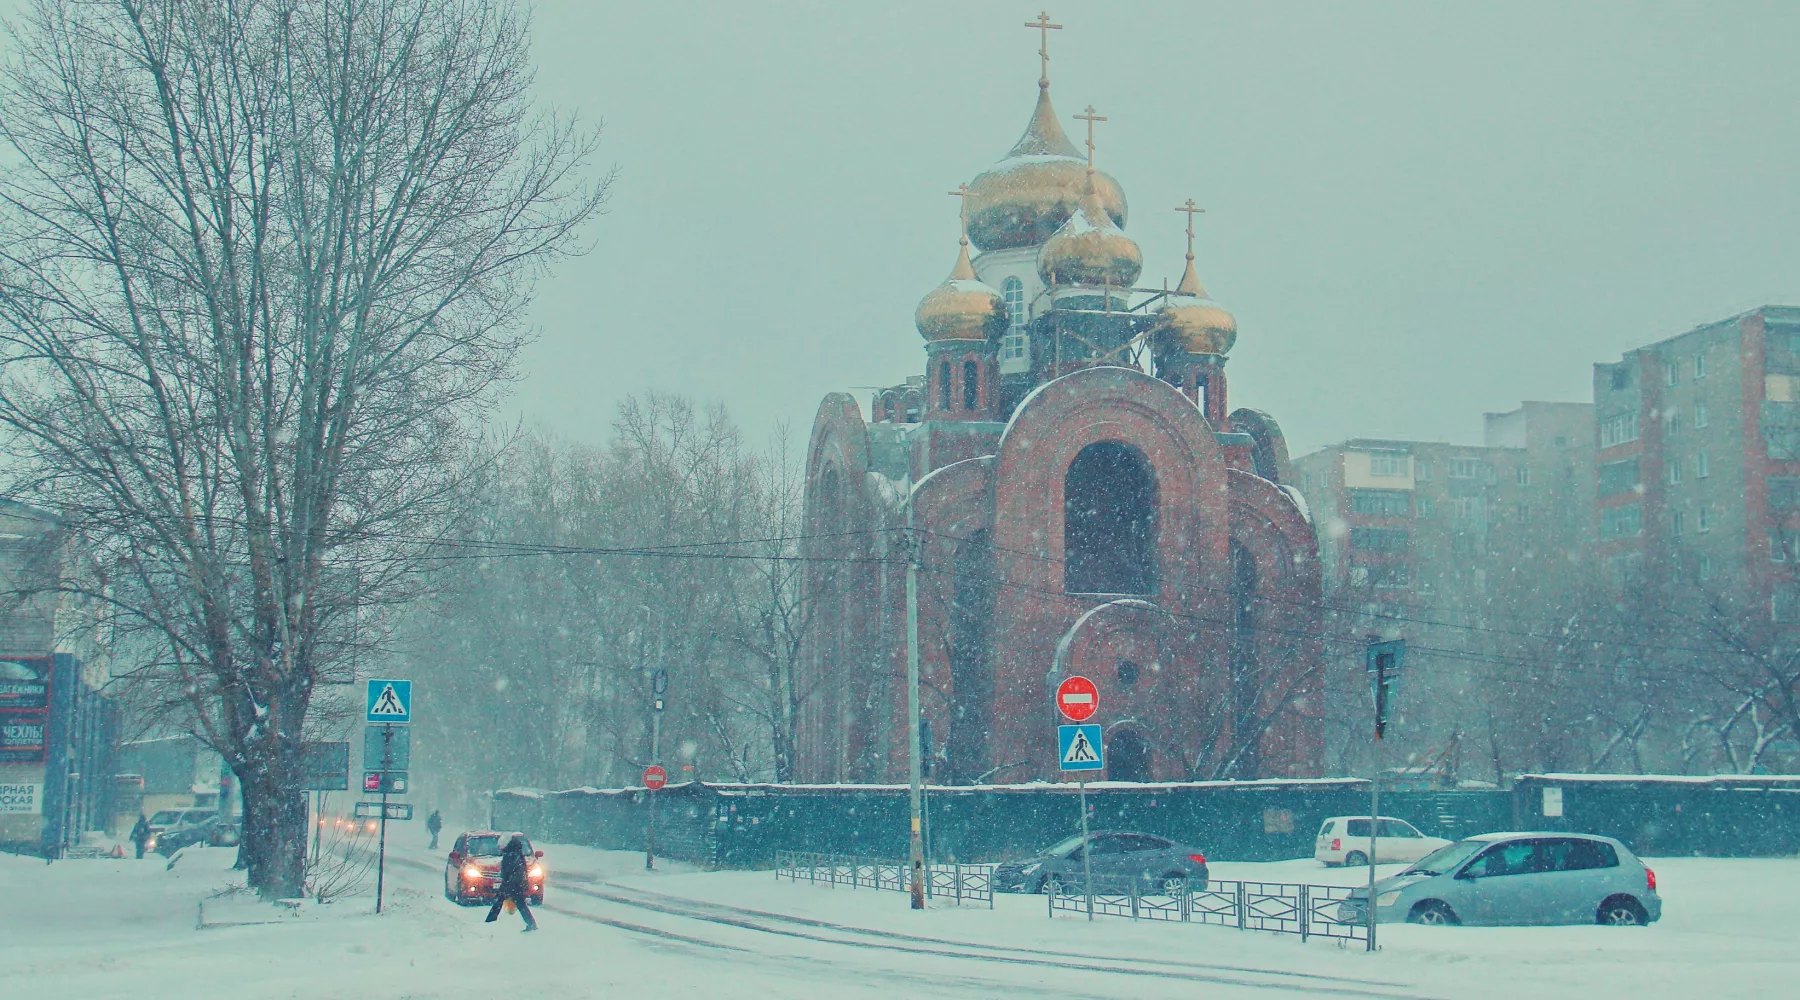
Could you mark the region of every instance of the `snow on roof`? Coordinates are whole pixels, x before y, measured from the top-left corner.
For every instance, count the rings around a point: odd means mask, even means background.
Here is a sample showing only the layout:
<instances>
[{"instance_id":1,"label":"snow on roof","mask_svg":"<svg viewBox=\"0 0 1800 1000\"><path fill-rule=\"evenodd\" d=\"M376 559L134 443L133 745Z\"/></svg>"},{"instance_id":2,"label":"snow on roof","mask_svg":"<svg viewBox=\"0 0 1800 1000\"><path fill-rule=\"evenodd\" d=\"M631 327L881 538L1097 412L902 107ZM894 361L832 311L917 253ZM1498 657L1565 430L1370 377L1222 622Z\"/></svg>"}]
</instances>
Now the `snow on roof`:
<instances>
[{"instance_id":1,"label":"snow on roof","mask_svg":"<svg viewBox=\"0 0 1800 1000\"><path fill-rule=\"evenodd\" d=\"M1648 782L1692 784L1737 784L1754 786L1771 784L1782 785L1800 785L1800 774L1778 775L1692 775L1624 774L1547 773L1519 775L1518 781L1532 780L1565 783L1644 783Z\"/></svg>"},{"instance_id":2,"label":"snow on roof","mask_svg":"<svg viewBox=\"0 0 1800 1000\"><path fill-rule=\"evenodd\" d=\"M1133 782L1089 781L1087 789L1126 792L1166 793L1179 790L1222 789L1273 789L1304 787L1331 788L1366 788L1366 778L1289 778L1168 782ZM694 787L723 796L763 795L777 792L788 793L862 792L900 794L910 789L907 784L825 783L779 784L775 783L712 783L689 781L665 786L664 791ZM1075 795L1080 790L1074 781L1054 782L1040 780L1023 784L947 785L927 785L930 794L983 792L1004 794L1050 792ZM495 793L530 798L589 795L610 796L636 794L646 790L641 786L601 789L589 786L558 791L545 791L522 788L505 789Z\"/></svg>"},{"instance_id":3,"label":"snow on roof","mask_svg":"<svg viewBox=\"0 0 1800 1000\"><path fill-rule=\"evenodd\" d=\"M1309 525L1313 523L1310 508L1301 492L1293 486L1285 484L1277 484L1277 489L1285 495L1295 506L1305 522Z\"/></svg>"}]
</instances>

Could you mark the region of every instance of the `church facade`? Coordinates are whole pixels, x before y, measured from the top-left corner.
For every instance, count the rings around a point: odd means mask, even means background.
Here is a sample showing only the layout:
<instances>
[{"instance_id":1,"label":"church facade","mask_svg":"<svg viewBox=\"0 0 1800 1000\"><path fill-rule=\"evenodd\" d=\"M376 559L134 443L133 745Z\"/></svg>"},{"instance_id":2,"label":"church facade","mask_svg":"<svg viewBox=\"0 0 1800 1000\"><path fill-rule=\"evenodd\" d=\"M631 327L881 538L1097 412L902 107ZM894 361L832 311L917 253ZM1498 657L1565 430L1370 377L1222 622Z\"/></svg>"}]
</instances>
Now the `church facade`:
<instances>
[{"instance_id":1,"label":"church facade","mask_svg":"<svg viewBox=\"0 0 1800 1000\"><path fill-rule=\"evenodd\" d=\"M1176 288L1141 288L1142 254L1123 229L1128 217L1123 187L1093 166L1092 108L1085 157L1068 138L1052 106L1046 71L1027 130L1008 155L962 188L964 237L949 279L922 299L914 319L923 341L924 373L872 394L867 414L849 394L826 395L813 425L807 457L803 550L811 631L797 690L794 775L798 781L903 781L908 771L906 560L916 550L920 693L928 778L943 783L1021 782L1058 776L1053 690L1064 676L1082 674L1098 684L1109 781L1316 776L1322 764L1317 544L1277 424L1263 412L1229 406L1225 362L1237 334L1235 319L1203 290L1193 262L1193 203L1188 203L1188 264Z\"/></svg>"}]
</instances>

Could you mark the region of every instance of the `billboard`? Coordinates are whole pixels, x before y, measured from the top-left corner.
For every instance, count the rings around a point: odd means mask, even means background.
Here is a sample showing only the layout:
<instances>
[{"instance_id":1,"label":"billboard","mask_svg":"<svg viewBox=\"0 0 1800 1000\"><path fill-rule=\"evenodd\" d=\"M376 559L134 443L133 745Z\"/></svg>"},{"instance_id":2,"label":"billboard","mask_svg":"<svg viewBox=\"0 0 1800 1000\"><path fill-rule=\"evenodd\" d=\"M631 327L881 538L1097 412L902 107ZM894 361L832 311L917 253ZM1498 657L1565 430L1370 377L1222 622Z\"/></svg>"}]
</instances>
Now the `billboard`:
<instances>
[{"instance_id":1,"label":"billboard","mask_svg":"<svg viewBox=\"0 0 1800 1000\"><path fill-rule=\"evenodd\" d=\"M42 795L43 785L39 783L0 783L0 815L42 815Z\"/></svg>"},{"instance_id":2,"label":"billboard","mask_svg":"<svg viewBox=\"0 0 1800 1000\"><path fill-rule=\"evenodd\" d=\"M47 657L0 658L0 710L44 710L48 708L52 659Z\"/></svg>"},{"instance_id":3,"label":"billboard","mask_svg":"<svg viewBox=\"0 0 1800 1000\"><path fill-rule=\"evenodd\" d=\"M44 763L46 759L46 713L40 712L0 712L0 763Z\"/></svg>"}]
</instances>

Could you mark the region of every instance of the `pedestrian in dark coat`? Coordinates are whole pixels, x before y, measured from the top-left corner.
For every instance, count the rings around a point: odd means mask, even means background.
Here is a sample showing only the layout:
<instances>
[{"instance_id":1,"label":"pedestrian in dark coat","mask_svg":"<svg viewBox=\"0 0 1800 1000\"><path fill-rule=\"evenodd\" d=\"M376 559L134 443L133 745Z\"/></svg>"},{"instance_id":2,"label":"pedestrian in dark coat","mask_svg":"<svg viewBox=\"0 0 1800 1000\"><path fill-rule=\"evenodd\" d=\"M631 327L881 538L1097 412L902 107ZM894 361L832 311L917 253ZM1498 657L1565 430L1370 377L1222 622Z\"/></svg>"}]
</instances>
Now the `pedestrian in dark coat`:
<instances>
[{"instance_id":1,"label":"pedestrian in dark coat","mask_svg":"<svg viewBox=\"0 0 1800 1000\"><path fill-rule=\"evenodd\" d=\"M146 817L141 812L136 823L128 836L135 846L137 859L143 859L147 844L151 836L150 828Z\"/></svg>"},{"instance_id":2,"label":"pedestrian in dark coat","mask_svg":"<svg viewBox=\"0 0 1800 1000\"><path fill-rule=\"evenodd\" d=\"M426 827L431 837L429 849L434 850L438 849L438 837L443 825L439 811L434 809L426 821Z\"/></svg>"},{"instance_id":3,"label":"pedestrian in dark coat","mask_svg":"<svg viewBox=\"0 0 1800 1000\"><path fill-rule=\"evenodd\" d=\"M536 922L527 902L527 860L524 854L524 843L522 837L514 836L503 849L500 873L501 877L496 900L489 912L485 922L494 922L499 916L506 901L512 900L526 924L525 931L538 930Z\"/></svg>"}]
</instances>

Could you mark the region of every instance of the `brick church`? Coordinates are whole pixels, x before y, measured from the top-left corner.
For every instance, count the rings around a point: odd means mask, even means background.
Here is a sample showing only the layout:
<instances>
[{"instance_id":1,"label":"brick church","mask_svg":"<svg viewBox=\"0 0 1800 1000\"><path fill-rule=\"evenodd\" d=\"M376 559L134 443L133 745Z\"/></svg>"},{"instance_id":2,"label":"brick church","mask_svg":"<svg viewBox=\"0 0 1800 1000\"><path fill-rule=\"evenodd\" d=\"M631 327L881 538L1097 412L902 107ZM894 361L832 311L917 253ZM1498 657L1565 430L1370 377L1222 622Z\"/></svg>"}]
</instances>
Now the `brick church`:
<instances>
[{"instance_id":1,"label":"brick church","mask_svg":"<svg viewBox=\"0 0 1800 1000\"><path fill-rule=\"evenodd\" d=\"M1109 781L1316 776L1322 752L1318 603L1321 584L1316 543L1278 425L1261 411L1229 406L1225 365L1237 323L1201 286L1193 260L1193 203L1189 201L1187 265L1175 287L1146 288L1121 184L1093 167L1095 114L1088 109L1086 155L1070 142L1050 100L1047 59L1027 129L1007 155L963 187L963 240L948 278L921 300L914 317L924 352L924 374L873 393L867 415L847 393L824 397L810 436L805 485L806 591L815 618L797 692L795 779L803 781L901 782L907 774L905 531L909 521L923 541L918 598L922 714L929 780L941 783L1013 783L1058 777L1052 694L1061 677L1079 673L1098 683Z\"/></svg>"}]
</instances>

